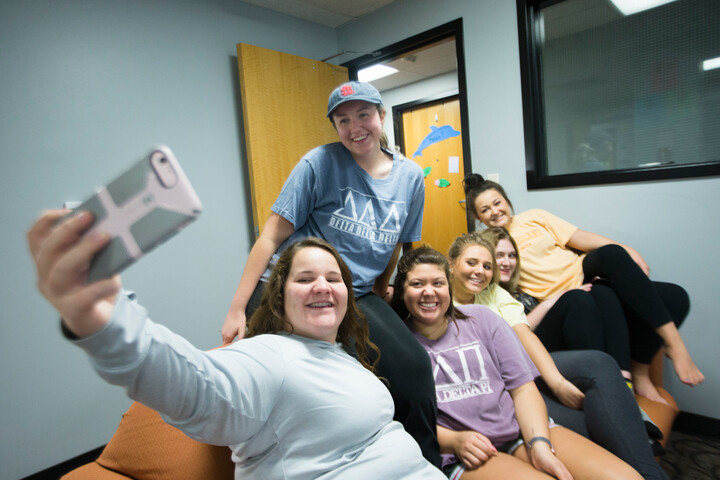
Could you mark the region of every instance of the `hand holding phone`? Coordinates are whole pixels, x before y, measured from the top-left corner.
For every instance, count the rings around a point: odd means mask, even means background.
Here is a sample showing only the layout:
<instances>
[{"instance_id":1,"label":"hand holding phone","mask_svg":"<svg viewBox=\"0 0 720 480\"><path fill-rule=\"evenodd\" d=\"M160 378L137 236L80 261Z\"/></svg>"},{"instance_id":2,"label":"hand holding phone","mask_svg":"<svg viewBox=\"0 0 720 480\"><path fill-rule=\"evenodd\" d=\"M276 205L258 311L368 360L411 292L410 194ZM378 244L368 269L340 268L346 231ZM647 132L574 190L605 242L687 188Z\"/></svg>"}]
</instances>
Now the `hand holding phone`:
<instances>
[{"instance_id":1,"label":"hand holding phone","mask_svg":"<svg viewBox=\"0 0 720 480\"><path fill-rule=\"evenodd\" d=\"M169 147L159 146L110 183L77 207L75 211L90 211L96 220L86 234L96 231L108 232L111 237L109 244L94 257L90 267L87 282L91 283L97 280L109 277L123 270L161 243L167 240L198 217L201 212L202 204Z\"/></svg>"}]
</instances>

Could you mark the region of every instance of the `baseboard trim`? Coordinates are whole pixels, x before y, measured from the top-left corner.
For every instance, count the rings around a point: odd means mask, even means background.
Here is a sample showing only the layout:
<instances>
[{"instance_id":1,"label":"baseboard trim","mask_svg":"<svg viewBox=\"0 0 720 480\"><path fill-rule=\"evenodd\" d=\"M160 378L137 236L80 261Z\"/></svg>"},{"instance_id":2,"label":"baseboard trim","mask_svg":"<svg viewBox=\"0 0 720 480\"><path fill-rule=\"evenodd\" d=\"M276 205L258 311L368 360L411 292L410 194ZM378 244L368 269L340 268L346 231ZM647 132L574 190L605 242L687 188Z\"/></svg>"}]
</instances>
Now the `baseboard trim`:
<instances>
[{"instance_id":1,"label":"baseboard trim","mask_svg":"<svg viewBox=\"0 0 720 480\"><path fill-rule=\"evenodd\" d=\"M720 419L717 419L687 412L681 412L678 415L673 425L673 429L683 433L705 436L720 440Z\"/></svg>"},{"instance_id":2,"label":"baseboard trim","mask_svg":"<svg viewBox=\"0 0 720 480\"><path fill-rule=\"evenodd\" d=\"M23 480L40 480L57 479L69 472L79 467L97 459L105 446L104 445L49 468L24 478Z\"/></svg>"}]
</instances>

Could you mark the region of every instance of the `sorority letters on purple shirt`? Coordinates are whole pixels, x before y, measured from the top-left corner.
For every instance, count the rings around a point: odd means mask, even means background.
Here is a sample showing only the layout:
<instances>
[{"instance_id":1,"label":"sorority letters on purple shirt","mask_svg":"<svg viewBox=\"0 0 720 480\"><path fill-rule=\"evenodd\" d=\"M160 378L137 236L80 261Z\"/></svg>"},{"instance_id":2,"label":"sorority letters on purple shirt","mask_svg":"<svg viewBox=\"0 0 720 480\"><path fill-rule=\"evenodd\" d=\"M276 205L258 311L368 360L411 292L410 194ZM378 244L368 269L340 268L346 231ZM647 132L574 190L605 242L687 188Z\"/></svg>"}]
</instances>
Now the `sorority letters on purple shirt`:
<instances>
[{"instance_id":1,"label":"sorority letters on purple shirt","mask_svg":"<svg viewBox=\"0 0 720 480\"><path fill-rule=\"evenodd\" d=\"M482 305L464 305L456 308L469 317L450 322L445 334L437 340L429 340L413 330L413 332L430 356L435 380L438 411L438 424L455 431L472 430L481 433L490 439L496 447L519 436L519 430L512 399L508 391L533 380L539 373L525 352L515 333L501 317ZM444 456L444 465L456 461L455 456Z\"/></svg>"}]
</instances>

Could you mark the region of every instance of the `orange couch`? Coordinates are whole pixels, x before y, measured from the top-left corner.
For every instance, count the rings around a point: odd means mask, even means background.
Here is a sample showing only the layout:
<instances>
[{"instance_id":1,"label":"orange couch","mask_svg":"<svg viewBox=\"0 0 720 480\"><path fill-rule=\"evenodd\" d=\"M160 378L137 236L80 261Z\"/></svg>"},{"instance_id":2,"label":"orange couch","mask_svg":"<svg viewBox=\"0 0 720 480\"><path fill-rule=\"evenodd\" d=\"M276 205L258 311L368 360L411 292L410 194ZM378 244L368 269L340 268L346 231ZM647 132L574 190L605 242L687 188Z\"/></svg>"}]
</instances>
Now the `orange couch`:
<instances>
[{"instance_id":1,"label":"orange couch","mask_svg":"<svg viewBox=\"0 0 720 480\"><path fill-rule=\"evenodd\" d=\"M209 445L191 439L179 430L165 423L157 412L135 401L123 416L118 429L100 455L98 459L76 469L62 477L63 480L114 480L127 479L150 480L195 480L199 479L230 480L234 479L234 464L231 459L231 452L229 448Z\"/></svg>"},{"instance_id":2,"label":"orange couch","mask_svg":"<svg viewBox=\"0 0 720 480\"><path fill-rule=\"evenodd\" d=\"M663 383L663 359L664 353L662 349L656 355L651 364L650 371L650 376L653 383L657 388L662 397L668 402L669 406L649 400L647 398L636 395L636 399L639 405L653 421L663 433L663 438L659 441L663 447L667 447L667 443L674 421L680 411L673 397L662 387Z\"/></svg>"}]
</instances>

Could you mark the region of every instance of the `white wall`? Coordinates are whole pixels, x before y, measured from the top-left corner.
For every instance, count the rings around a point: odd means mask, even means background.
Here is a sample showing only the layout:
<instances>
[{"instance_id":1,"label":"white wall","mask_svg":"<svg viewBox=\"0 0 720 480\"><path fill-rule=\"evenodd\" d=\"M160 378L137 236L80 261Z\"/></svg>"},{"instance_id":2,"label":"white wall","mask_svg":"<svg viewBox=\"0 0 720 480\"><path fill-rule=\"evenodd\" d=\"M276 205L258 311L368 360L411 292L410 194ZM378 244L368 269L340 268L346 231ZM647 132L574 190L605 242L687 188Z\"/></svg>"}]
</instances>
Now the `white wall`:
<instances>
[{"instance_id":1,"label":"white wall","mask_svg":"<svg viewBox=\"0 0 720 480\"><path fill-rule=\"evenodd\" d=\"M155 319L185 336L202 349L219 345L219 331L250 247L252 218L244 164L237 75L236 43L244 42L312 58L325 58L337 53L336 31L229 0L66 0L59 2L40 0L2 0L0 7L0 186L2 192L0 246L3 255L0 296L0 479L19 479L105 444L117 427L121 414L130 403L122 390L105 384L92 372L84 355L61 338L57 316L35 290L35 277L23 236L33 220L44 208L58 207L66 200L80 200L160 142L174 149L205 206L200 220L122 275L126 286L137 291Z\"/></svg>"},{"instance_id":2,"label":"white wall","mask_svg":"<svg viewBox=\"0 0 720 480\"><path fill-rule=\"evenodd\" d=\"M337 29L340 49L359 51L373 51L461 17L463 21L469 108L469 133L474 171L481 174L498 173L517 210L539 207L547 209L587 230L594 231L635 247L650 264L653 278L682 284L688 291L692 300L692 309L681 332L696 361L707 377L705 384L693 389L681 385L666 363L666 386L675 397L683 411L720 419L720 370L716 344L720 334L720 323L716 319L719 306L714 276L720 269L720 227L716 210L720 202L720 178L711 178L650 182L603 186L571 188L528 192L525 179L525 160L516 10L515 2L506 0L456 0L440 2L433 0L399 0L372 15Z\"/></svg>"}]
</instances>

